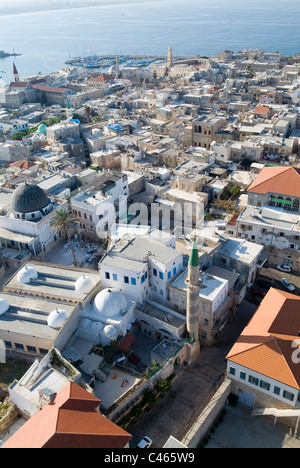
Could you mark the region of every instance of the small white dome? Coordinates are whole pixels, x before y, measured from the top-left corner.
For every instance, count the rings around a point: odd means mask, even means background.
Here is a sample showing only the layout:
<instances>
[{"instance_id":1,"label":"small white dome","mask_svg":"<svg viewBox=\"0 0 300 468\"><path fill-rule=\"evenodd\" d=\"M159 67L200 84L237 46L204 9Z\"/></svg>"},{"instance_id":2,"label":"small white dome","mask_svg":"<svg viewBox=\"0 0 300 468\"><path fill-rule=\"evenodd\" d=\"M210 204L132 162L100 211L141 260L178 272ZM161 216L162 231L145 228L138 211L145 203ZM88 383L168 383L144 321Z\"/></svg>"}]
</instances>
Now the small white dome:
<instances>
[{"instance_id":1,"label":"small white dome","mask_svg":"<svg viewBox=\"0 0 300 468\"><path fill-rule=\"evenodd\" d=\"M101 343L106 346L107 345L109 345L111 341L112 340L116 339L118 335L118 331L114 326L110 325L106 325L103 330L103 334L101 336Z\"/></svg>"},{"instance_id":2,"label":"small white dome","mask_svg":"<svg viewBox=\"0 0 300 468\"><path fill-rule=\"evenodd\" d=\"M116 316L122 314L122 312L127 311L128 306L126 298L123 293L116 289L105 289L98 293L94 300L93 307L94 312L98 315L100 320L102 316L107 318Z\"/></svg>"},{"instance_id":3,"label":"small white dome","mask_svg":"<svg viewBox=\"0 0 300 468\"><path fill-rule=\"evenodd\" d=\"M38 273L35 268L25 266L18 272L17 277L17 281L24 284L29 284L32 279L34 280L38 278Z\"/></svg>"},{"instance_id":4,"label":"small white dome","mask_svg":"<svg viewBox=\"0 0 300 468\"><path fill-rule=\"evenodd\" d=\"M111 337L117 336L118 332L118 330L112 325L106 325L103 330L104 332L105 333Z\"/></svg>"},{"instance_id":5,"label":"small white dome","mask_svg":"<svg viewBox=\"0 0 300 468\"><path fill-rule=\"evenodd\" d=\"M84 275L82 276L76 280L75 285L75 290L79 293L83 294L87 294L95 287L96 283L93 278Z\"/></svg>"},{"instance_id":6,"label":"small white dome","mask_svg":"<svg viewBox=\"0 0 300 468\"><path fill-rule=\"evenodd\" d=\"M91 329L89 330L92 330L96 332L102 331L104 327L104 324L101 322L92 322L89 328Z\"/></svg>"},{"instance_id":7,"label":"small white dome","mask_svg":"<svg viewBox=\"0 0 300 468\"><path fill-rule=\"evenodd\" d=\"M47 321L49 327L56 329L58 329L62 327L66 321L68 317L68 315L66 311L62 309L56 309L49 314Z\"/></svg>"},{"instance_id":8,"label":"small white dome","mask_svg":"<svg viewBox=\"0 0 300 468\"><path fill-rule=\"evenodd\" d=\"M91 320L86 318L87 319L83 319L80 324L80 326L81 328L85 329L89 328L92 322Z\"/></svg>"},{"instance_id":9,"label":"small white dome","mask_svg":"<svg viewBox=\"0 0 300 468\"><path fill-rule=\"evenodd\" d=\"M7 312L10 306L8 302L5 300L4 299L0 299L0 316Z\"/></svg>"}]
</instances>

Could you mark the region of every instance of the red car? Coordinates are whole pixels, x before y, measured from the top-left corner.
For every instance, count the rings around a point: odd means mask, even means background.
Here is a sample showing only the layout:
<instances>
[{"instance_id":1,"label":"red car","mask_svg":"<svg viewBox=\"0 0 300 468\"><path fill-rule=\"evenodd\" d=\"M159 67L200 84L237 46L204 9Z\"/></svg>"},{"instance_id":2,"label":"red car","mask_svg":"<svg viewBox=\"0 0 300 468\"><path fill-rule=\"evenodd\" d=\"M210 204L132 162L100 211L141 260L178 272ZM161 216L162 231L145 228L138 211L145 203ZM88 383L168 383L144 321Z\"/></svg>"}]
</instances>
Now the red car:
<instances>
[{"instance_id":1,"label":"red car","mask_svg":"<svg viewBox=\"0 0 300 468\"><path fill-rule=\"evenodd\" d=\"M131 354L130 356L129 354L128 360L133 364L138 365L140 363L141 359L137 356L133 354Z\"/></svg>"},{"instance_id":2,"label":"red car","mask_svg":"<svg viewBox=\"0 0 300 468\"><path fill-rule=\"evenodd\" d=\"M261 297L259 298L264 298L266 294L263 290L253 287L252 287L250 291L250 294L254 296Z\"/></svg>"}]
</instances>

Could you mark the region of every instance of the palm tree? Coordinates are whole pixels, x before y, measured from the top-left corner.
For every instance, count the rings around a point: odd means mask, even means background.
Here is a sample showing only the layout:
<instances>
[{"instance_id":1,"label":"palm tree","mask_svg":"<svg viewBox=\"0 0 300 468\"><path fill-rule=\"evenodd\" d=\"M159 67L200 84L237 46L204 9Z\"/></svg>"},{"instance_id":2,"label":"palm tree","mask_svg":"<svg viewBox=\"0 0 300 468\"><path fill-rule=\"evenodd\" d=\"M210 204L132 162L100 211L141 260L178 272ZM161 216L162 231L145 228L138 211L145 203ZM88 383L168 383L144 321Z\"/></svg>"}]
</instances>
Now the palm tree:
<instances>
[{"instance_id":1,"label":"palm tree","mask_svg":"<svg viewBox=\"0 0 300 468\"><path fill-rule=\"evenodd\" d=\"M68 239L71 249L73 257L73 263L76 268L78 265L75 254L73 246L71 240L71 234L78 220L77 218L70 210L58 209L55 213L54 217L50 221L50 227L57 233L61 232L62 235Z\"/></svg>"}]
</instances>

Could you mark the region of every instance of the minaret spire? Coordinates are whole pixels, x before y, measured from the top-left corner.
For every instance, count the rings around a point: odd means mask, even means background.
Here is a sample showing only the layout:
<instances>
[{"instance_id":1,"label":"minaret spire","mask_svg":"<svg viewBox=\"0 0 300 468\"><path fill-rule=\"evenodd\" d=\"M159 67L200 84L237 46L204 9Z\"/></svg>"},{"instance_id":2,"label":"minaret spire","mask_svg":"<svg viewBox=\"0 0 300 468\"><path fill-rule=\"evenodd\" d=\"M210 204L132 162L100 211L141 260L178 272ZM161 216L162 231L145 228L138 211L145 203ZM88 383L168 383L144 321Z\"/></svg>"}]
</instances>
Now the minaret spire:
<instances>
[{"instance_id":1,"label":"minaret spire","mask_svg":"<svg viewBox=\"0 0 300 468\"><path fill-rule=\"evenodd\" d=\"M201 283L199 270L200 264L197 243L196 238L194 238L191 252L188 264L188 274L186 279L187 291L187 309L186 316L187 330L189 337L194 342L191 346L191 359L195 358L200 352L199 329L200 300L200 295L199 295Z\"/></svg>"},{"instance_id":2,"label":"minaret spire","mask_svg":"<svg viewBox=\"0 0 300 468\"><path fill-rule=\"evenodd\" d=\"M19 82L20 80L19 81L19 76L15 63L13 63L13 73L15 82Z\"/></svg>"}]
</instances>

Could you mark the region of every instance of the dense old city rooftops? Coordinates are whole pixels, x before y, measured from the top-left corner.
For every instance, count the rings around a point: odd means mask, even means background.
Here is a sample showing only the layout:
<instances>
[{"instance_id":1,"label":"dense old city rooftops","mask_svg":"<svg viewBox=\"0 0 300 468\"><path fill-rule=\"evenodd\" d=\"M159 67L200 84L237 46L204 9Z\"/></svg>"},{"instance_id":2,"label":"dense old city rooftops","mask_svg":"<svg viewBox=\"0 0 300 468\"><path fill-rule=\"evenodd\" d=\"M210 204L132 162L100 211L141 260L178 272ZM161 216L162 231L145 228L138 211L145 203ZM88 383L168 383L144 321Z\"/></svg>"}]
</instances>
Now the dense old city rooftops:
<instances>
[{"instance_id":1,"label":"dense old city rooftops","mask_svg":"<svg viewBox=\"0 0 300 468\"><path fill-rule=\"evenodd\" d=\"M299 402L300 372L292 360L291 346L300 333L298 276L300 269L300 107L297 93L300 70L300 56L288 57L259 50L224 51L215 57L174 57L170 47L168 57L145 61L146 66L131 58L108 59L111 68L106 73L86 66L87 61L50 74L20 78L15 64L13 69L14 81L5 89L0 118L0 336L9 354L37 359L28 372L10 388L10 395L22 414L31 418L7 445L45 447L75 446L121 448L128 444L131 436L118 426L125 421L145 390L154 386L158 380L181 374L181 368L197 358L203 347L212 347L218 342L217 352L224 351L222 333L234 319L236 328L250 311L252 318L232 348L227 357L238 386L231 389L243 403L252 393L249 377L239 380L240 368L250 369L262 380L255 388L254 403L265 406L269 380L296 391L293 404ZM54 229L60 210L68 210L72 216L71 234ZM272 386L272 405L286 402L284 392L276 394ZM266 273L273 286L262 301L263 291L255 287L266 284ZM61 375L56 357L60 355L66 361L66 369ZM285 276L296 286L292 294L281 281ZM218 365L212 365L213 383L220 378ZM88 394L69 379L73 378L89 388ZM46 396L52 401L41 410L40 400ZM194 401L188 409L198 415ZM179 430L181 422L175 416L174 423Z\"/></svg>"}]
</instances>

